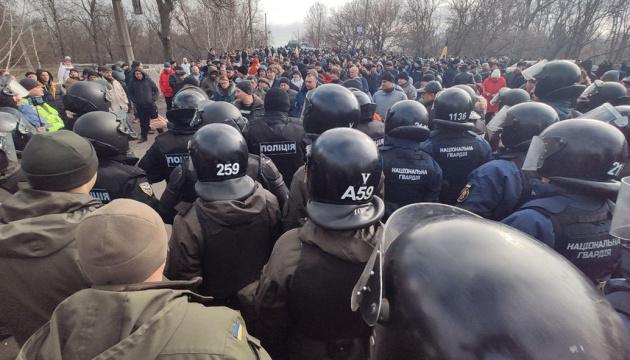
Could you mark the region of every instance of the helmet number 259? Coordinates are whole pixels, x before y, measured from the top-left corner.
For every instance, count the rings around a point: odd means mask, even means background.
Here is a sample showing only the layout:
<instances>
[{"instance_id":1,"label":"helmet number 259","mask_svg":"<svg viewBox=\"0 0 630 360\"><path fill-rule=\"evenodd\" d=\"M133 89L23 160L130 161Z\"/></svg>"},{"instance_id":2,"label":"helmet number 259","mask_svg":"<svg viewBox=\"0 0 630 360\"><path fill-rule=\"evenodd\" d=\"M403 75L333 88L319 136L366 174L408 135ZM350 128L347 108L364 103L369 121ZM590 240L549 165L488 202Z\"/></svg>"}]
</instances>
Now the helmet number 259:
<instances>
[{"instance_id":1,"label":"helmet number 259","mask_svg":"<svg viewBox=\"0 0 630 360\"><path fill-rule=\"evenodd\" d=\"M223 164L219 163L218 165L217 163L217 176L229 176L233 175L238 174L240 167L239 163L227 164Z\"/></svg>"}]
</instances>

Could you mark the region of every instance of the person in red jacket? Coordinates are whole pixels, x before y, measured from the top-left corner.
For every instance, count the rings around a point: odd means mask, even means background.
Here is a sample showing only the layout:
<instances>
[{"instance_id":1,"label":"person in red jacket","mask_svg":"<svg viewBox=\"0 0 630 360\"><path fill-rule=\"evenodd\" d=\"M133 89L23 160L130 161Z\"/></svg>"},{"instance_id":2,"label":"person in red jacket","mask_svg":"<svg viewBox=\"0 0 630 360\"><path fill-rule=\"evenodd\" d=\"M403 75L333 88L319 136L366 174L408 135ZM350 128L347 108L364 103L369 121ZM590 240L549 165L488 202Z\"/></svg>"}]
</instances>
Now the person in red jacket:
<instances>
[{"instance_id":1,"label":"person in red jacket","mask_svg":"<svg viewBox=\"0 0 630 360\"><path fill-rule=\"evenodd\" d=\"M490 121L490 120L498 110L498 104L495 104L491 101L494 97L499 91L501 89L507 86L505 78L501 74L500 69L496 69L492 71L491 75L484 80L482 84L484 89L483 93L483 97L487 100L487 110L485 118L486 122Z\"/></svg>"},{"instance_id":2,"label":"person in red jacket","mask_svg":"<svg viewBox=\"0 0 630 360\"><path fill-rule=\"evenodd\" d=\"M175 94L169 83L169 78L174 72L169 62L165 62L162 72L160 74L159 82L159 86L160 90L164 96L167 107L167 111L172 108L172 100Z\"/></svg>"}]
</instances>

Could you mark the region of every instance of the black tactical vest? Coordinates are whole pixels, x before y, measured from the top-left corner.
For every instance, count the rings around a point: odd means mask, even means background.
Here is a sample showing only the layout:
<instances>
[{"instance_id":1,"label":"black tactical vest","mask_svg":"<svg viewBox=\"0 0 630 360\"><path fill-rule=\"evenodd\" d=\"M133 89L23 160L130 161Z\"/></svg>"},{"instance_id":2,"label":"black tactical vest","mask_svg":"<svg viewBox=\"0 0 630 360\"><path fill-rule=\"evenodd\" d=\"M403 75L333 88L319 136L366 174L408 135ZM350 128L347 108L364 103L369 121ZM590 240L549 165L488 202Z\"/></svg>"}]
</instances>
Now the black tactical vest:
<instances>
[{"instance_id":1,"label":"black tactical vest","mask_svg":"<svg viewBox=\"0 0 630 360\"><path fill-rule=\"evenodd\" d=\"M443 184L439 202L446 204L454 205L461 191L466 186L468 175L475 169L486 162L485 154L481 146L482 140L475 133L468 131L453 131L442 129L432 132L430 140L432 156L440 166L443 172Z\"/></svg>"},{"instance_id":2,"label":"black tactical vest","mask_svg":"<svg viewBox=\"0 0 630 360\"><path fill-rule=\"evenodd\" d=\"M152 190L145 178L145 172L138 167L124 164L111 160L103 159L99 159L99 164L96 182L90 193L92 197L106 204L115 199L122 198L128 198L147 203L146 198L153 195ZM147 183L142 186L146 187L144 196L139 196L143 190L137 188L142 184Z\"/></svg>"},{"instance_id":3,"label":"black tactical vest","mask_svg":"<svg viewBox=\"0 0 630 360\"><path fill-rule=\"evenodd\" d=\"M570 261L594 282L608 279L617 268L621 257L621 248L620 241L609 234L612 216L612 211L607 201L578 195L557 195L551 197L538 199L527 202L521 209L534 209L544 214L551 219L555 236L554 249Z\"/></svg>"},{"instance_id":4,"label":"black tactical vest","mask_svg":"<svg viewBox=\"0 0 630 360\"><path fill-rule=\"evenodd\" d=\"M189 156L187 148L189 141L195 133L180 133L172 131L169 131L155 138L155 144L162 155L163 158L160 164L154 164L155 169L147 169L147 172L159 172L164 175L162 177L168 181L170 174L175 167L184 163L184 162Z\"/></svg>"},{"instance_id":5,"label":"black tactical vest","mask_svg":"<svg viewBox=\"0 0 630 360\"><path fill-rule=\"evenodd\" d=\"M282 175L286 184L290 184L294 173L304 162L304 155L301 143L304 133L302 126L296 121L285 116L276 118L268 115L262 117L256 118L250 123L248 135L248 142L249 152L253 154L263 154L270 158L276 166Z\"/></svg>"},{"instance_id":6,"label":"black tactical vest","mask_svg":"<svg viewBox=\"0 0 630 360\"><path fill-rule=\"evenodd\" d=\"M335 359L365 359L367 351L370 333L370 329L362 320L359 312L353 312L350 308L350 297L354 286L366 264L346 262L322 251L315 246L303 242L300 259L292 280L289 299L290 314L294 330L304 336L327 343L329 357Z\"/></svg>"},{"instance_id":7,"label":"black tactical vest","mask_svg":"<svg viewBox=\"0 0 630 360\"><path fill-rule=\"evenodd\" d=\"M196 214L202 230L203 240L200 246L202 257L202 283L199 289L200 294L214 297L217 304L238 308L237 292L242 288L258 279L271 253L275 239L275 229L266 210L252 222L229 226L217 224L204 211L199 199L194 204Z\"/></svg>"},{"instance_id":8,"label":"black tactical vest","mask_svg":"<svg viewBox=\"0 0 630 360\"><path fill-rule=\"evenodd\" d=\"M357 126L357 130L361 131L370 137L374 141L377 146L383 145L384 141L384 125L382 122L374 121L373 120L368 122L359 122Z\"/></svg>"},{"instance_id":9,"label":"black tactical vest","mask_svg":"<svg viewBox=\"0 0 630 360\"><path fill-rule=\"evenodd\" d=\"M437 201L437 197L434 199L427 199L427 195L431 194L431 183L435 182L436 172L436 167L430 155L420 150L410 149L386 145L381 148L381 154L383 166L383 173L385 177L384 198L386 208L385 213L387 217L397 209L405 205L427 201Z\"/></svg>"}]
</instances>

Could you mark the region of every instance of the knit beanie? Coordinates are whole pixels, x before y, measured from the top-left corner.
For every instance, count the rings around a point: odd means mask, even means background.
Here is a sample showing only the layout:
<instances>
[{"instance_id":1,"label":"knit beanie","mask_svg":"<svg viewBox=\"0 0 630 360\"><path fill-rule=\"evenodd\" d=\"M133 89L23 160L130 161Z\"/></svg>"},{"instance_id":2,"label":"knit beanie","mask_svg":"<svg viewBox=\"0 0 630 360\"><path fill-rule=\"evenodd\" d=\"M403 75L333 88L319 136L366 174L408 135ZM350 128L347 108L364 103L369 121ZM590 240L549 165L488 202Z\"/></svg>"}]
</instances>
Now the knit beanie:
<instances>
[{"instance_id":1,"label":"knit beanie","mask_svg":"<svg viewBox=\"0 0 630 360\"><path fill-rule=\"evenodd\" d=\"M279 88L271 88L266 92L264 102L264 107L265 111L273 111L288 112L290 108L290 100L287 92Z\"/></svg>"},{"instance_id":2,"label":"knit beanie","mask_svg":"<svg viewBox=\"0 0 630 360\"><path fill-rule=\"evenodd\" d=\"M247 81L241 81L237 83L236 88L237 88L245 93L249 95L251 95L253 91L252 86L250 81L246 80Z\"/></svg>"}]
</instances>

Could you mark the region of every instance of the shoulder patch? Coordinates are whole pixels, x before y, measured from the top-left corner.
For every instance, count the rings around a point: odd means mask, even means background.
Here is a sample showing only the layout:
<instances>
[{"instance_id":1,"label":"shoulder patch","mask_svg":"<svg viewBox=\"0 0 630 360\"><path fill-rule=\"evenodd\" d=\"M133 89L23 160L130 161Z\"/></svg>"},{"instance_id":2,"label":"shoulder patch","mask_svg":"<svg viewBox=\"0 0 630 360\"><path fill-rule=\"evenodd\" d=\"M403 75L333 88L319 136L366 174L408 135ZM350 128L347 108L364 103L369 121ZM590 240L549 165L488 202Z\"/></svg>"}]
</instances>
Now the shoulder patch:
<instances>
[{"instance_id":1,"label":"shoulder patch","mask_svg":"<svg viewBox=\"0 0 630 360\"><path fill-rule=\"evenodd\" d=\"M151 185L147 182L141 182L143 183L139 183L139 188L146 194L150 197L154 195L153 189L152 189Z\"/></svg>"},{"instance_id":2,"label":"shoulder patch","mask_svg":"<svg viewBox=\"0 0 630 360\"><path fill-rule=\"evenodd\" d=\"M236 320L236 322L233 331L233 337L240 341L241 340L243 339L243 327L240 321L241 320Z\"/></svg>"},{"instance_id":3,"label":"shoulder patch","mask_svg":"<svg viewBox=\"0 0 630 360\"><path fill-rule=\"evenodd\" d=\"M460 193L458 198L457 199L457 203L462 203L469 197L471 188L472 186L471 184L467 184L462 190Z\"/></svg>"}]
</instances>

